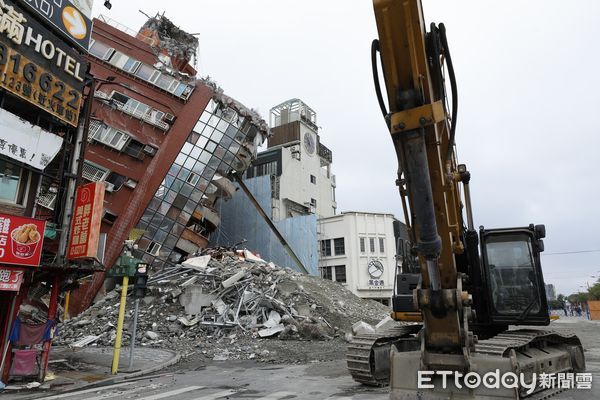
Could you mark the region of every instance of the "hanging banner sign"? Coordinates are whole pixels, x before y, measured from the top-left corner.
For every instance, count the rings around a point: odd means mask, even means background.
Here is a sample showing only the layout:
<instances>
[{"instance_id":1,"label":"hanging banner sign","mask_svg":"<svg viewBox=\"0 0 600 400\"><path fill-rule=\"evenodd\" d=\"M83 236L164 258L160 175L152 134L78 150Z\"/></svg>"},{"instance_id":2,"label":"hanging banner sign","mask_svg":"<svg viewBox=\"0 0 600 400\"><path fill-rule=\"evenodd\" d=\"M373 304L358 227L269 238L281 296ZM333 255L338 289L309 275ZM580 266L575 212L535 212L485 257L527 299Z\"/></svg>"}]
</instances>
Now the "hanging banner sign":
<instances>
[{"instance_id":1,"label":"hanging banner sign","mask_svg":"<svg viewBox=\"0 0 600 400\"><path fill-rule=\"evenodd\" d=\"M88 64L82 56L66 44L16 5L13 0L0 0L0 87L1 87L73 126L77 126L84 84L84 77Z\"/></svg>"},{"instance_id":2,"label":"hanging banner sign","mask_svg":"<svg viewBox=\"0 0 600 400\"><path fill-rule=\"evenodd\" d=\"M93 182L77 188L73 218L71 224L71 230L68 254L68 259L95 258L97 255L102 215L105 190L105 184L102 182Z\"/></svg>"},{"instance_id":3,"label":"hanging banner sign","mask_svg":"<svg viewBox=\"0 0 600 400\"><path fill-rule=\"evenodd\" d=\"M46 131L41 128L21 119L15 115L5 110L0 109L0 144L0 154L29 165L35 168L42 170L51 162L58 153L62 147L63 139L59 136Z\"/></svg>"},{"instance_id":4,"label":"hanging banner sign","mask_svg":"<svg viewBox=\"0 0 600 400\"><path fill-rule=\"evenodd\" d=\"M23 217L4 214L0 214L0 264L24 265L38 267L40 264L46 221Z\"/></svg>"},{"instance_id":5,"label":"hanging banner sign","mask_svg":"<svg viewBox=\"0 0 600 400\"><path fill-rule=\"evenodd\" d=\"M19 269L0 268L0 291L19 291L21 284L23 280L24 271Z\"/></svg>"},{"instance_id":6,"label":"hanging banner sign","mask_svg":"<svg viewBox=\"0 0 600 400\"><path fill-rule=\"evenodd\" d=\"M44 19L61 33L60 34L70 42L87 52L89 47L92 29L91 12L93 4L93 0L20 0L29 6L33 11Z\"/></svg>"}]
</instances>

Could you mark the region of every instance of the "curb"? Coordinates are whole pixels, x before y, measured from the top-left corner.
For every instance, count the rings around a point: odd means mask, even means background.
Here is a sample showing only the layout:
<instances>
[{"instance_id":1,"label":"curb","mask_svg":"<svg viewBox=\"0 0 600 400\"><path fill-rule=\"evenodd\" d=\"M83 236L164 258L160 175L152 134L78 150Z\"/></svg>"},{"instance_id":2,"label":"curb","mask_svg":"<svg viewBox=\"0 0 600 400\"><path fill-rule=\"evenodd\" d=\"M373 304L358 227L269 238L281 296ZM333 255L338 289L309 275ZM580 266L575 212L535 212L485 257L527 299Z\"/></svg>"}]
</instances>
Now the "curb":
<instances>
[{"instance_id":1,"label":"curb","mask_svg":"<svg viewBox=\"0 0 600 400\"><path fill-rule=\"evenodd\" d=\"M91 383L85 384L69 390L59 391L47 393L31 393L31 396L20 398L23 400L33 400L43 398L43 397L70 393L93 388L107 386L115 383L119 383L142 376L150 374L161 370L179 362L182 356L181 353L166 349L160 349L162 350L171 352L174 355L170 359L162 363L146 369L127 374L110 377ZM7 392L0 392L0 396L5 393Z\"/></svg>"},{"instance_id":2,"label":"curb","mask_svg":"<svg viewBox=\"0 0 600 400\"><path fill-rule=\"evenodd\" d=\"M181 353L177 352L173 352L174 356L170 359L162 363L149 368L128 374L117 376L111 377L95 382L84 385L77 388L77 390L86 389L105 386L116 383L120 383L120 382L146 375L156 372L175 364L180 361L181 357ZM62 393L68 393L67 391Z\"/></svg>"}]
</instances>

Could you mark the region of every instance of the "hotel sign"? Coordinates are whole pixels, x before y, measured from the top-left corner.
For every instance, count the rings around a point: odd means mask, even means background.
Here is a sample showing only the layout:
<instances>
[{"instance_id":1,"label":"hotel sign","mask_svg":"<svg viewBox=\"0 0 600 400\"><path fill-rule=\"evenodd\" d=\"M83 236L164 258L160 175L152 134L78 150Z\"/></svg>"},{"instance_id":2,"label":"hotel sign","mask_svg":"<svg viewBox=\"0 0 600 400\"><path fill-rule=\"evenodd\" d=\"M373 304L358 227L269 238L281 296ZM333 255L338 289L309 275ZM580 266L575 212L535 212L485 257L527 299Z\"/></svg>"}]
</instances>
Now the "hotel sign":
<instances>
[{"instance_id":1,"label":"hotel sign","mask_svg":"<svg viewBox=\"0 0 600 400\"><path fill-rule=\"evenodd\" d=\"M12 93L70 125L77 126L82 99L82 92L84 85L84 76L87 69L87 62L77 53L31 17L24 13L11 0L0 0L0 86Z\"/></svg>"}]
</instances>

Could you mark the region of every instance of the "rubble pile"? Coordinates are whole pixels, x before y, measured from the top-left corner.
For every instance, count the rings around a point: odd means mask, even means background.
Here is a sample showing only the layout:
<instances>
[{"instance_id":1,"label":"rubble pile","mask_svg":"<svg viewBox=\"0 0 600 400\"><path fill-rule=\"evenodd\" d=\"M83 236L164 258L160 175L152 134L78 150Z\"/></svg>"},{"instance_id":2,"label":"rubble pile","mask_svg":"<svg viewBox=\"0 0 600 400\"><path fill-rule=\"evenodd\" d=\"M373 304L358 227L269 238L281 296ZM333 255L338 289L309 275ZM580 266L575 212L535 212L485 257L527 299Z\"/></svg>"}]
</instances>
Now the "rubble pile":
<instances>
[{"instance_id":1,"label":"rubble pile","mask_svg":"<svg viewBox=\"0 0 600 400\"><path fill-rule=\"evenodd\" d=\"M241 359L256 359L266 361L295 362L299 358L311 358L308 347L313 346L314 354L321 354L325 349L342 357L345 352L344 333L350 332L353 324L360 320L375 323L390 313L388 308L376 302L359 298L338 283L300 274L264 261L247 251L237 253L221 249L210 249L204 255L187 260L183 264L150 275L147 296L140 301L136 341L137 345L168 348L190 355L195 353L214 360ZM56 344L74 347L89 346L113 346L116 335L116 324L121 290L117 287L79 316L60 325ZM123 346L128 346L133 328L134 299L128 299L123 336ZM281 340L259 340L265 338Z\"/></svg>"}]
</instances>

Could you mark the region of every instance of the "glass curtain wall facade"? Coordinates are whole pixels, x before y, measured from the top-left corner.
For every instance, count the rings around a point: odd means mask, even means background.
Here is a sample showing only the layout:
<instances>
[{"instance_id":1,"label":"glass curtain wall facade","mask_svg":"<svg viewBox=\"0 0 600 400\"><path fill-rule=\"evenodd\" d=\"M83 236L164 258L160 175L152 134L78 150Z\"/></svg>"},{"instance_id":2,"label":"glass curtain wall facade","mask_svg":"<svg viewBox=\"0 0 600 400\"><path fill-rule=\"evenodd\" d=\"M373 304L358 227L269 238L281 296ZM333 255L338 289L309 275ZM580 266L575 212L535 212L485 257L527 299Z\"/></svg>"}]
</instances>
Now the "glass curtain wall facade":
<instances>
[{"instance_id":1,"label":"glass curtain wall facade","mask_svg":"<svg viewBox=\"0 0 600 400\"><path fill-rule=\"evenodd\" d=\"M225 105L219 101L211 100L194 128L162 183L149 204L137 226L138 231L141 235L136 256L157 267L177 264L187 255L207 246L211 234L216 228L219 222L218 214L214 210L214 204L218 198L231 196L227 189L235 187L225 178L230 171L244 172L250 161L256 154L256 149L266 138L267 133L259 129L249 116L243 116L236 110Z\"/></svg>"}]
</instances>

